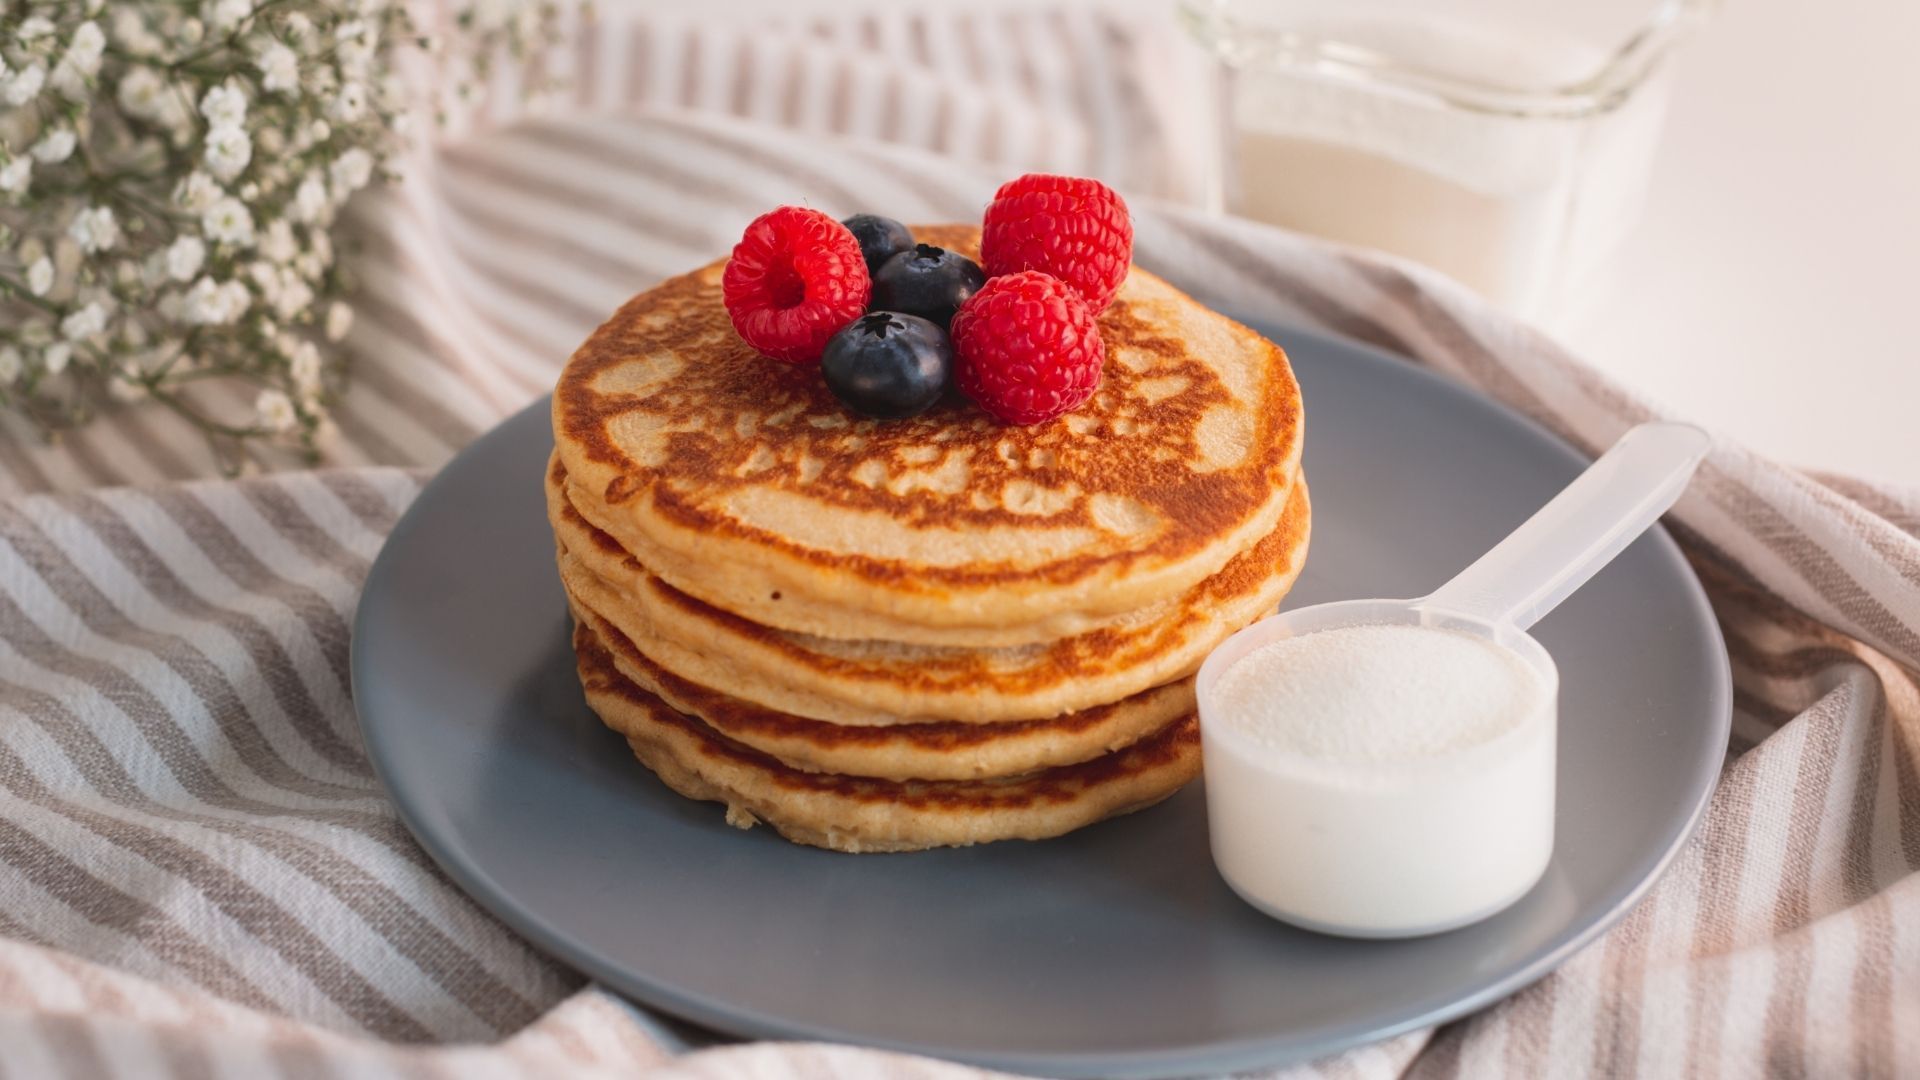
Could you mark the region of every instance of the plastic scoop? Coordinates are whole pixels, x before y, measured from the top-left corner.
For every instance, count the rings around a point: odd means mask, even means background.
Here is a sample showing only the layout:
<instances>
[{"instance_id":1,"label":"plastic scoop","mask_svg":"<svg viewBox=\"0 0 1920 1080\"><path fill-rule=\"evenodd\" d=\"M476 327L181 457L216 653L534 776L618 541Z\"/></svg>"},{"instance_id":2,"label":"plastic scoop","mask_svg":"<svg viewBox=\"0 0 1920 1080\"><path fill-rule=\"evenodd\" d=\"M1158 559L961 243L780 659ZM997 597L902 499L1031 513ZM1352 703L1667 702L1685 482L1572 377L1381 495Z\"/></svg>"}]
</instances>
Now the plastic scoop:
<instances>
[{"instance_id":1,"label":"plastic scoop","mask_svg":"<svg viewBox=\"0 0 1920 1080\"><path fill-rule=\"evenodd\" d=\"M1197 685L1213 856L1221 875L1243 898L1270 915L1310 929L1347 936L1399 937L1441 932L1484 919L1516 901L1539 881L1552 853L1558 673L1548 652L1525 631L1596 574L1675 502L1711 444L1706 432L1688 424L1650 422L1633 429L1535 515L1460 574L1423 599L1345 601L1284 612L1238 632L1217 648L1199 670ZM1484 741L1442 752L1356 757L1310 753L1281 740L1258 737L1219 695L1220 678L1250 653L1286 639L1360 626L1453 631L1492 645L1519 664L1516 677L1533 689L1511 724ZM1286 723L1286 701L1263 700L1262 715ZM1392 723L1418 726L1426 718L1413 708ZM1335 682L1336 702L1347 701L1348 687Z\"/></svg>"}]
</instances>

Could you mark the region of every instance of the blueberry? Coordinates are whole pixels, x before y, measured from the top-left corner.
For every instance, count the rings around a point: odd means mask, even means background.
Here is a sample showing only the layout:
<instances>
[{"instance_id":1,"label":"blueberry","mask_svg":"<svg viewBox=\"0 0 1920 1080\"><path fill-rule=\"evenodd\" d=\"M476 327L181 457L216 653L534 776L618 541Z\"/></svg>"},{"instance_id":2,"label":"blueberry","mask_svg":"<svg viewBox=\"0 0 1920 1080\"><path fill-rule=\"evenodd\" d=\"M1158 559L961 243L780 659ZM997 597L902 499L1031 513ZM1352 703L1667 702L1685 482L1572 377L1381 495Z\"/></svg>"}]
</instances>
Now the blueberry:
<instances>
[{"instance_id":1,"label":"blueberry","mask_svg":"<svg viewBox=\"0 0 1920 1080\"><path fill-rule=\"evenodd\" d=\"M890 311L876 311L852 322L829 339L822 358L822 372L827 385L842 402L856 412L879 419L899 419L921 414L941 398L948 384L953 366L953 349L946 330L924 318Z\"/></svg>"},{"instance_id":2,"label":"blueberry","mask_svg":"<svg viewBox=\"0 0 1920 1080\"><path fill-rule=\"evenodd\" d=\"M911 231L903 224L896 220L872 214L857 214L841 222L852 232L859 244L870 274L877 274L881 266L890 258L913 247L915 242Z\"/></svg>"},{"instance_id":3,"label":"blueberry","mask_svg":"<svg viewBox=\"0 0 1920 1080\"><path fill-rule=\"evenodd\" d=\"M919 316L943 327L948 327L955 310L985 284L985 274L975 262L958 254L929 244L921 243L890 258L874 276L871 307L876 310L895 311Z\"/></svg>"}]
</instances>

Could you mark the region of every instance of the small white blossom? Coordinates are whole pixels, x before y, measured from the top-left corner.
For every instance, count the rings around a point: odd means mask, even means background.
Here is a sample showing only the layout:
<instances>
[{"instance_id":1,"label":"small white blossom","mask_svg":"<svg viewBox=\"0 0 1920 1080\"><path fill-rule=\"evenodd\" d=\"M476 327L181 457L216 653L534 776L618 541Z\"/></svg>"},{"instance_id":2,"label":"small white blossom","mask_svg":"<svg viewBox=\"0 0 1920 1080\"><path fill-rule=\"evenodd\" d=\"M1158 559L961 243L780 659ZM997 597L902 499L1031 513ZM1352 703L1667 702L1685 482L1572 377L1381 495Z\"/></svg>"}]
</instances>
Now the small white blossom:
<instances>
[{"instance_id":1,"label":"small white blossom","mask_svg":"<svg viewBox=\"0 0 1920 1080\"><path fill-rule=\"evenodd\" d=\"M29 266L27 272L27 287L34 296L44 296L52 286L55 278L55 267L48 257L42 255Z\"/></svg>"},{"instance_id":2,"label":"small white blossom","mask_svg":"<svg viewBox=\"0 0 1920 1080\"><path fill-rule=\"evenodd\" d=\"M70 341L81 341L89 339L103 332L106 324L106 311L99 302L93 302L66 315L62 320L60 326L61 334Z\"/></svg>"},{"instance_id":3,"label":"small white blossom","mask_svg":"<svg viewBox=\"0 0 1920 1080\"><path fill-rule=\"evenodd\" d=\"M207 90L200 100L199 109L211 126L216 128L237 126L243 123L247 115L248 100L244 90L231 81Z\"/></svg>"},{"instance_id":4,"label":"small white blossom","mask_svg":"<svg viewBox=\"0 0 1920 1080\"><path fill-rule=\"evenodd\" d=\"M204 157L208 170L220 181L231 181L244 171L252 156L252 144L245 130L238 126L216 126L207 136Z\"/></svg>"},{"instance_id":5,"label":"small white blossom","mask_svg":"<svg viewBox=\"0 0 1920 1080\"><path fill-rule=\"evenodd\" d=\"M280 276L280 287L270 302L277 314L286 319L291 319L308 309L312 304L315 298L312 288L296 274L287 273Z\"/></svg>"},{"instance_id":6,"label":"small white blossom","mask_svg":"<svg viewBox=\"0 0 1920 1080\"><path fill-rule=\"evenodd\" d=\"M317 347L311 341L301 341L291 349L289 356L289 374L303 396L314 397L320 386L322 359Z\"/></svg>"},{"instance_id":7,"label":"small white blossom","mask_svg":"<svg viewBox=\"0 0 1920 1080\"><path fill-rule=\"evenodd\" d=\"M72 353L72 346L66 342L58 342L44 347L41 356L43 368L48 375L56 376L62 373L69 363Z\"/></svg>"},{"instance_id":8,"label":"small white blossom","mask_svg":"<svg viewBox=\"0 0 1920 1080\"><path fill-rule=\"evenodd\" d=\"M0 346L0 386L7 386L16 381L22 370L22 359L20 351L12 345Z\"/></svg>"},{"instance_id":9,"label":"small white blossom","mask_svg":"<svg viewBox=\"0 0 1920 1080\"><path fill-rule=\"evenodd\" d=\"M31 158L23 155L15 157L0 169L0 192L11 194L25 191L29 185L33 163Z\"/></svg>"},{"instance_id":10,"label":"small white blossom","mask_svg":"<svg viewBox=\"0 0 1920 1080\"><path fill-rule=\"evenodd\" d=\"M285 433L290 431L298 424L298 416L292 401L281 391L269 389L263 391L257 398L255 406L259 425L270 433Z\"/></svg>"},{"instance_id":11,"label":"small white blossom","mask_svg":"<svg viewBox=\"0 0 1920 1080\"><path fill-rule=\"evenodd\" d=\"M320 219L328 208L328 196L325 184L316 173L309 173L303 180L295 192L292 208L295 218L304 223L313 223Z\"/></svg>"},{"instance_id":12,"label":"small white blossom","mask_svg":"<svg viewBox=\"0 0 1920 1080\"><path fill-rule=\"evenodd\" d=\"M16 39L21 42L29 42L52 35L56 29L52 21L41 15L32 15L22 20L18 25L15 32Z\"/></svg>"},{"instance_id":13,"label":"small white blossom","mask_svg":"<svg viewBox=\"0 0 1920 1080\"><path fill-rule=\"evenodd\" d=\"M178 28L177 33L180 42L190 47L199 44L204 37L205 28L199 19L189 18L183 21Z\"/></svg>"},{"instance_id":14,"label":"small white blossom","mask_svg":"<svg viewBox=\"0 0 1920 1080\"><path fill-rule=\"evenodd\" d=\"M253 0L211 0L203 9L203 14L206 20L216 32L223 33L230 32L253 13Z\"/></svg>"},{"instance_id":15,"label":"small white blossom","mask_svg":"<svg viewBox=\"0 0 1920 1080\"><path fill-rule=\"evenodd\" d=\"M44 65L36 61L20 71L12 75L8 82L5 92L5 99L8 104L14 106L21 106L34 99L43 89L46 79L46 71Z\"/></svg>"},{"instance_id":16,"label":"small white blossom","mask_svg":"<svg viewBox=\"0 0 1920 1080\"><path fill-rule=\"evenodd\" d=\"M149 28L140 10L136 5L122 4L117 6L112 18L112 37L123 50L136 57L149 57L160 51L162 41Z\"/></svg>"},{"instance_id":17,"label":"small white blossom","mask_svg":"<svg viewBox=\"0 0 1920 1080\"><path fill-rule=\"evenodd\" d=\"M62 162L71 156L77 141L75 133L71 128L62 128L46 134L32 149L33 157L42 163L51 164Z\"/></svg>"},{"instance_id":18,"label":"small white blossom","mask_svg":"<svg viewBox=\"0 0 1920 1080\"><path fill-rule=\"evenodd\" d=\"M340 87L329 107L329 115L339 121L349 123L359 120L365 113L367 102L365 87L360 82L347 82Z\"/></svg>"},{"instance_id":19,"label":"small white blossom","mask_svg":"<svg viewBox=\"0 0 1920 1080\"><path fill-rule=\"evenodd\" d=\"M110 207L90 207L77 214L69 229L69 234L84 253L91 254L112 249L120 238L119 227Z\"/></svg>"},{"instance_id":20,"label":"small white blossom","mask_svg":"<svg viewBox=\"0 0 1920 1080\"><path fill-rule=\"evenodd\" d=\"M132 66L121 78L116 95L117 100L123 110L130 116L141 119L156 119L163 113L163 100L169 93L169 87L153 69L142 65Z\"/></svg>"},{"instance_id":21,"label":"small white blossom","mask_svg":"<svg viewBox=\"0 0 1920 1080\"><path fill-rule=\"evenodd\" d=\"M365 186L370 179L374 162L372 157L365 149L354 147L341 155L330 167L330 175L335 188L336 197L344 200L345 196Z\"/></svg>"},{"instance_id":22,"label":"small white blossom","mask_svg":"<svg viewBox=\"0 0 1920 1080\"><path fill-rule=\"evenodd\" d=\"M196 170L187 176L174 192L174 200L190 213L202 213L222 196L222 189L206 174Z\"/></svg>"},{"instance_id":23,"label":"small white blossom","mask_svg":"<svg viewBox=\"0 0 1920 1080\"><path fill-rule=\"evenodd\" d=\"M106 42L106 36L97 23L89 21L78 26L71 37L64 62L70 64L85 75L91 76L98 72Z\"/></svg>"},{"instance_id":24,"label":"small white blossom","mask_svg":"<svg viewBox=\"0 0 1920 1080\"><path fill-rule=\"evenodd\" d=\"M285 92L297 89L299 80L298 58L292 49L278 42L273 42L265 48L255 60L262 77L262 87L269 92Z\"/></svg>"},{"instance_id":25,"label":"small white blossom","mask_svg":"<svg viewBox=\"0 0 1920 1080\"><path fill-rule=\"evenodd\" d=\"M332 131L330 124L325 119L316 119L309 127L307 134L312 143L324 142L331 137Z\"/></svg>"},{"instance_id":26,"label":"small white blossom","mask_svg":"<svg viewBox=\"0 0 1920 1080\"><path fill-rule=\"evenodd\" d=\"M341 301L335 301L328 307L324 330L326 338L330 341L337 342L343 339L350 330L354 319L354 312L351 307Z\"/></svg>"},{"instance_id":27,"label":"small white blossom","mask_svg":"<svg viewBox=\"0 0 1920 1080\"><path fill-rule=\"evenodd\" d=\"M304 43L312 35L314 27L310 18L303 13L297 11L286 15L283 24L288 33L295 41Z\"/></svg>"},{"instance_id":28,"label":"small white blossom","mask_svg":"<svg viewBox=\"0 0 1920 1080\"><path fill-rule=\"evenodd\" d=\"M300 251L290 223L283 219L275 219L267 228L260 242L259 249L262 255L276 264L284 264L290 262Z\"/></svg>"},{"instance_id":29,"label":"small white blossom","mask_svg":"<svg viewBox=\"0 0 1920 1080\"><path fill-rule=\"evenodd\" d=\"M165 257L165 267L168 276L175 281L186 282L192 280L199 272L205 259L205 245L198 236L186 235L178 238L168 247Z\"/></svg>"},{"instance_id":30,"label":"small white blossom","mask_svg":"<svg viewBox=\"0 0 1920 1080\"><path fill-rule=\"evenodd\" d=\"M223 197L212 204L202 213L202 228L207 237L217 242L243 247L251 245L254 240L254 223L250 212L246 206L238 200L231 197Z\"/></svg>"},{"instance_id":31,"label":"small white blossom","mask_svg":"<svg viewBox=\"0 0 1920 1080\"><path fill-rule=\"evenodd\" d=\"M238 281L216 282L206 276L196 281L183 297L181 316L187 323L203 325L222 325L231 323L240 317L250 305L250 296L245 286Z\"/></svg>"}]
</instances>

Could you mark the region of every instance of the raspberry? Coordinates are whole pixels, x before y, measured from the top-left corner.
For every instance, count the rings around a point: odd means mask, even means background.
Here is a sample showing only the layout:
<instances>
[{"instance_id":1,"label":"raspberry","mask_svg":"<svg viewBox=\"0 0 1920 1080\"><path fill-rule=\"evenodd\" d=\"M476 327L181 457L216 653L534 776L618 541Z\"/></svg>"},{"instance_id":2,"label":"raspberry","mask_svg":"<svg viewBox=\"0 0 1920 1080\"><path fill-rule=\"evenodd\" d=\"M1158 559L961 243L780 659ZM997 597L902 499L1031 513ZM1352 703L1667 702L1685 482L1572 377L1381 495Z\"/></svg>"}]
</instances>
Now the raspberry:
<instances>
[{"instance_id":1,"label":"raspberry","mask_svg":"<svg viewBox=\"0 0 1920 1080\"><path fill-rule=\"evenodd\" d=\"M990 278L1023 270L1039 270L1061 279L1080 292L1096 316L1107 308L1126 277L1131 261L1133 226L1124 200L1108 186L1093 179L1030 173L1003 184L985 211L981 249L983 267Z\"/></svg>"},{"instance_id":2,"label":"raspberry","mask_svg":"<svg viewBox=\"0 0 1920 1080\"><path fill-rule=\"evenodd\" d=\"M821 211L784 205L758 217L747 228L725 268L722 281L724 302L737 332L751 346L773 359L796 364L818 362L829 338L864 312L871 293L871 282L860 245L848 228Z\"/></svg>"},{"instance_id":3,"label":"raspberry","mask_svg":"<svg viewBox=\"0 0 1920 1080\"><path fill-rule=\"evenodd\" d=\"M1090 308L1076 291L1056 277L1036 271L1023 271L992 278L959 309L950 328L957 361L956 382L961 390L989 413L1009 424L1030 425L1053 419L1084 404L1099 386L1104 362L1104 346Z\"/></svg>"}]
</instances>

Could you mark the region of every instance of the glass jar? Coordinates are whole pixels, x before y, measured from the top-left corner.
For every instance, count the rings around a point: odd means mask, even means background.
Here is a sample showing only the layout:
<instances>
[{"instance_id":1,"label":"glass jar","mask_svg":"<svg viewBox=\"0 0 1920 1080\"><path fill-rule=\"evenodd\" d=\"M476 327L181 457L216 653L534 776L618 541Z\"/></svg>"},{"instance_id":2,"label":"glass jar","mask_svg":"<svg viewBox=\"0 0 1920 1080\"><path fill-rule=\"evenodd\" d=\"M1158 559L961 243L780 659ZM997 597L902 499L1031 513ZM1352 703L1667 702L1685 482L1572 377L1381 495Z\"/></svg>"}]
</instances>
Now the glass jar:
<instances>
[{"instance_id":1,"label":"glass jar","mask_svg":"<svg viewBox=\"0 0 1920 1080\"><path fill-rule=\"evenodd\" d=\"M1669 49L1712 12L1718 0L1668 0L1652 12L1605 3L1543 5L1512 0L1451 0L1443 4L1386 0L1182 0L1181 13L1191 32L1218 60L1221 123L1212 188L1215 209L1413 258L1441 270L1523 316L1546 316L1598 265L1639 214L1664 111Z\"/></svg>"}]
</instances>

